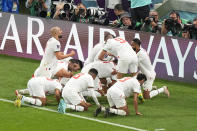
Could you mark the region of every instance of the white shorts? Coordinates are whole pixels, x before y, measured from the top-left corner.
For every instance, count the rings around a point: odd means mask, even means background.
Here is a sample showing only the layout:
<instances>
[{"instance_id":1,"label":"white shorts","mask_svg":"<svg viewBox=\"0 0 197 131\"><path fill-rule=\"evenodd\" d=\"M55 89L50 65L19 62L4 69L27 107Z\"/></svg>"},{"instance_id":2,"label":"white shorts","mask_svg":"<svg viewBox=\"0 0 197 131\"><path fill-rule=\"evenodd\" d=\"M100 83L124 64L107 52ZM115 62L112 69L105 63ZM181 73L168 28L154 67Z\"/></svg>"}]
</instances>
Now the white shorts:
<instances>
[{"instance_id":1,"label":"white shorts","mask_svg":"<svg viewBox=\"0 0 197 131\"><path fill-rule=\"evenodd\" d=\"M156 77L149 77L148 76L147 81L144 82L143 86L142 86L144 91L151 91L152 90L152 86L154 82L155 78Z\"/></svg>"},{"instance_id":2,"label":"white shorts","mask_svg":"<svg viewBox=\"0 0 197 131\"><path fill-rule=\"evenodd\" d=\"M135 58L131 58L128 60L118 60L118 63L117 68L119 73L124 73L124 74L128 73L128 69L130 72L131 73L136 73L138 68L138 60Z\"/></svg>"},{"instance_id":3,"label":"white shorts","mask_svg":"<svg viewBox=\"0 0 197 131\"><path fill-rule=\"evenodd\" d=\"M84 102L84 99L82 95L72 89L64 89L62 93L62 97L63 97L66 103L74 105L79 105L83 100Z\"/></svg>"},{"instance_id":4,"label":"white shorts","mask_svg":"<svg viewBox=\"0 0 197 131\"><path fill-rule=\"evenodd\" d=\"M117 88L119 87L113 87L109 89L108 88L107 95L108 102L110 106L111 107L116 106L116 108L118 108L123 107L127 105L126 102L124 92L119 89Z\"/></svg>"},{"instance_id":5,"label":"white shorts","mask_svg":"<svg viewBox=\"0 0 197 131\"><path fill-rule=\"evenodd\" d=\"M27 84L30 96L35 96L39 97L46 98L44 88L44 83L43 82L39 82L39 83L33 79L32 79L27 83L29 84Z\"/></svg>"}]
</instances>

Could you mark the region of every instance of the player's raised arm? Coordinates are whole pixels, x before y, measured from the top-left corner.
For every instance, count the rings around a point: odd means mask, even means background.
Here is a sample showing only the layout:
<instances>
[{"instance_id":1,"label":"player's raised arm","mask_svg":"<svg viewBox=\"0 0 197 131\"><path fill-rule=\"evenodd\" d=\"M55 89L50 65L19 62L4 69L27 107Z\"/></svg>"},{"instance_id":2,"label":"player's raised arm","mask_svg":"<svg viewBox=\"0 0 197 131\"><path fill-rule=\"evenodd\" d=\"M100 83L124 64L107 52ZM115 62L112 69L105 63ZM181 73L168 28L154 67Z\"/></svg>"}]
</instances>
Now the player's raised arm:
<instances>
[{"instance_id":1,"label":"player's raised arm","mask_svg":"<svg viewBox=\"0 0 197 131\"><path fill-rule=\"evenodd\" d=\"M63 52L58 52L60 51L56 52L55 51L55 55L58 60L64 59L70 57L74 56L75 55L75 51L72 50L69 54L65 54L64 56Z\"/></svg>"}]
</instances>

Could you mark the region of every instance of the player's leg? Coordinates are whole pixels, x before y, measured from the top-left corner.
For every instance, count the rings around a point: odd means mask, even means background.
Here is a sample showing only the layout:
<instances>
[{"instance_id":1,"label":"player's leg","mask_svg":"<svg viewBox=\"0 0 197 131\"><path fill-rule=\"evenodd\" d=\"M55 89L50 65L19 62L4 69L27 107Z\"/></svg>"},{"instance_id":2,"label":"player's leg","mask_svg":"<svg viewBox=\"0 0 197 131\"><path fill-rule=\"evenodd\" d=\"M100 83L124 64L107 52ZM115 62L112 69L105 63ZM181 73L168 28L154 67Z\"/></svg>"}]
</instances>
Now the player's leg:
<instances>
[{"instance_id":1,"label":"player's leg","mask_svg":"<svg viewBox=\"0 0 197 131\"><path fill-rule=\"evenodd\" d=\"M167 86L164 86L160 88L159 89L150 91L149 95L150 97L151 98L152 98L158 95L159 94L163 93L167 95L169 97L170 97L170 93Z\"/></svg>"},{"instance_id":2,"label":"player's leg","mask_svg":"<svg viewBox=\"0 0 197 131\"><path fill-rule=\"evenodd\" d=\"M77 111L83 111L88 109L88 107L85 101L80 97L78 93L70 90L64 90L62 93L62 97L63 97L66 104L66 110L67 108L70 109Z\"/></svg>"},{"instance_id":3,"label":"player's leg","mask_svg":"<svg viewBox=\"0 0 197 131\"><path fill-rule=\"evenodd\" d=\"M128 61L124 60L118 60L117 71L118 72L117 75L117 79L120 79L124 77L125 76L123 75L128 73L129 65Z\"/></svg>"},{"instance_id":4,"label":"player's leg","mask_svg":"<svg viewBox=\"0 0 197 131\"><path fill-rule=\"evenodd\" d=\"M17 99L15 101L15 105L19 107L21 106L21 103L26 102L32 104L32 105L41 106L46 104L46 98L31 97L27 97L20 94L16 91L15 92L15 93L17 97Z\"/></svg>"},{"instance_id":5,"label":"player's leg","mask_svg":"<svg viewBox=\"0 0 197 131\"><path fill-rule=\"evenodd\" d=\"M104 117L106 117L110 114L108 113L118 114L116 115L121 115L126 116L124 115L129 115L129 111L127 106L124 93L120 90L115 89L109 90L107 94L108 104L109 102L110 108L106 108L104 115ZM116 106L116 108L112 108L115 106Z\"/></svg>"},{"instance_id":6,"label":"player's leg","mask_svg":"<svg viewBox=\"0 0 197 131\"><path fill-rule=\"evenodd\" d=\"M20 94L24 95L29 94L29 90L27 89L22 89L18 90L19 93Z\"/></svg>"},{"instance_id":7,"label":"player's leg","mask_svg":"<svg viewBox=\"0 0 197 131\"><path fill-rule=\"evenodd\" d=\"M138 67L138 59L134 58L131 58L129 66L129 70L131 74L131 77L137 76L137 75L138 71L137 73Z\"/></svg>"}]
</instances>

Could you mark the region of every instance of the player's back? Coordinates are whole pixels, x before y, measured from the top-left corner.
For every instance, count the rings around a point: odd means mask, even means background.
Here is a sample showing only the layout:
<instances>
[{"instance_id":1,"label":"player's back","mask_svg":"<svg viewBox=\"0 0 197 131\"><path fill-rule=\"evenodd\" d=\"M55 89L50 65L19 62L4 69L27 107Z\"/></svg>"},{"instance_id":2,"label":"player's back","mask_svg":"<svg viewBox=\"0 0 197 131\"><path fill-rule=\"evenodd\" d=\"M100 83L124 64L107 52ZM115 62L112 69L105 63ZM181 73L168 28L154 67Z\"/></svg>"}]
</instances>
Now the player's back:
<instances>
[{"instance_id":1,"label":"player's back","mask_svg":"<svg viewBox=\"0 0 197 131\"><path fill-rule=\"evenodd\" d=\"M148 77L152 77L151 76L156 74L154 70L154 68L151 63L150 58L147 52L142 47L139 52L137 54L138 60L138 64L140 71Z\"/></svg>"},{"instance_id":2,"label":"player's back","mask_svg":"<svg viewBox=\"0 0 197 131\"><path fill-rule=\"evenodd\" d=\"M93 79L91 75L87 73L79 73L75 75L66 83L66 84L64 88L66 89L67 88L72 89L78 92L81 92L87 90L88 87L94 87L94 83Z\"/></svg>"},{"instance_id":3,"label":"player's back","mask_svg":"<svg viewBox=\"0 0 197 131\"><path fill-rule=\"evenodd\" d=\"M55 89L59 89L61 92L62 87L59 81L56 79L43 78L45 85L44 83L45 87L44 85L44 91L47 92L54 92Z\"/></svg>"},{"instance_id":4,"label":"player's back","mask_svg":"<svg viewBox=\"0 0 197 131\"><path fill-rule=\"evenodd\" d=\"M110 39L108 40L106 45L105 48L105 49L108 48L107 52L108 51L110 52L119 58L121 60L127 60L128 58L135 57L137 58L137 55L136 54L128 42L120 37L116 37L118 38Z\"/></svg>"},{"instance_id":5,"label":"player's back","mask_svg":"<svg viewBox=\"0 0 197 131\"><path fill-rule=\"evenodd\" d=\"M100 78L104 78L109 77L111 76L111 72L113 72L113 67L115 70L115 66L113 62L109 61L96 61L94 62L89 64L84 67L81 72L84 73L88 73L88 72L91 68L95 68L98 72L99 79Z\"/></svg>"},{"instance_id":6,"label":"player's back","mask_svg":"<svg viewBox=\"0 0 197 131\"><path fill-rule=\"evenodd\" d=\"M132 95L134 93L132 92L140 93L141 91L140 84L136 78L126 77L123 78L118 80L118 84L119 83L123 86L120 86L120 88L124 93L126 97L128 97Z\"/></svg>"}]
</instances>

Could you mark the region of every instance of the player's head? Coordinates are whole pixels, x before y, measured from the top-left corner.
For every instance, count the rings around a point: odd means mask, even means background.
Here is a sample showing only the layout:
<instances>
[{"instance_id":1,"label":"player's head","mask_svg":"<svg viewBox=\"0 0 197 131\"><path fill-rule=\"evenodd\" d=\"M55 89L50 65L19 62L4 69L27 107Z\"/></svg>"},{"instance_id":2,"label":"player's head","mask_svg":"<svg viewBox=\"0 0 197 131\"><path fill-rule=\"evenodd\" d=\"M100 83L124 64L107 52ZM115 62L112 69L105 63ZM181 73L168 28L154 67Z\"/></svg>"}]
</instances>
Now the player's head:
<instances>
[{"instance_id":1,"label":"player's head","mask_svg":"<svg viewBox=\"0 0 197 131\"><path fill-rule=\"evenodd\" d=\"M141 86L147 79L145 75L141 73L140 72L137 76L137 79L139 82Z\"/></svg>"},{"instance_id":2,"label":"player's head","mask_svg":"<svg viewBox=\"0 0 197 131\"><path fill-rule=\"evenodd\" d=\"M136 38L131 41L131 45L134 51L137 51L135 52L139 51L141 43L141 41L137 38Z\"/></svg>"},{"instance_id":3,"label":"player's head","mask_svg":"<svg viewBox=\"0 0 197 131\"><path fill-rule=\"evenodd\" d=\"M116 57L113 61L113 62L116 66L118 63L118 59Z\"/></svg>"},{"instance_id":4,"label":"player's head","mask_svg":"<svg viewBox=\"0 0 197 131\"><path fill-rule=\"evenodd\" d=\"M82 61L81 61L77 59L70 59L69 61L68 68L70 71L74 71L75 72L82 69L83 68L83 64Z\"/></svg>"},{"instance_id":5,"label":"player's head","mask_svg":"<svg viewBox=\"0 0 197 131\"><path fill-rule=\"evenodd\" d=\"M106 33L105 34L104 39L105 43L106 43L108 39L112 39L116 37L108 32Z\"/></svg>"},{"instance_id":6,"label":"player's head","mask_svg":"<svg viewBox=\"0 0 197 131\"><path fill-rule=\"evenodd\" d=\"M60 27L52 27L50 30L52 37L57 38L62 38L62 31Z\"/></svg>"},{"instance_id":7,"label":"player's head","mask_svg":"<svg viewBox=\"0 0 197 131\"><path fill-rule=\"evenodd\" d=\"M93 77L94 80L98 74L98 72L95 68L91 68L88 73Z\"/></svg>"}]
</instances>

